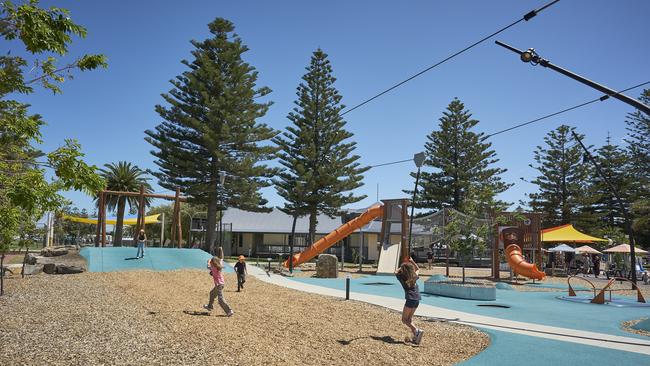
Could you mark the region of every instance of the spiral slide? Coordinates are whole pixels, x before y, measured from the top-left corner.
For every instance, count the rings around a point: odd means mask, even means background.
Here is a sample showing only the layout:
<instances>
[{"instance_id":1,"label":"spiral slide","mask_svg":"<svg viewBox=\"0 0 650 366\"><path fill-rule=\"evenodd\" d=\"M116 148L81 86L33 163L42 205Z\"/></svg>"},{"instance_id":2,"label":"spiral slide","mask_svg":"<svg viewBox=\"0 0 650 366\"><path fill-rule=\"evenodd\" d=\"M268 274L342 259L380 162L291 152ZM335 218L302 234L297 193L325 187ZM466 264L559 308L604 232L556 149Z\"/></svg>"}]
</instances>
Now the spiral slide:
<instances>
[{"instance_id":1,"label":"spiral slide","mask_svg":"<svg viewBox=\"0 0 650 366\"><path fill-rule=\"evenodd\" d=\"M342 225L313 244L304 251L293 256L293 267L297 266L313 258L352 233L356 230L366 225L376 218L383 215L383 205L378 205L370 208L359 216ZM285 260L284 265L287 269L289 266L289 260Z\"/></svg>"},{"instance_id":2,"label":"spiral slide","mask_svg":"<svg viewBox=\"0 0 650 366\"><path fill-rule=\"evenodd\" d=\"M505 251L506 259L512 270L518 274L522 275L531 279L542 280L545 278L545 273L537 269L536 265L531 263L526 262L523 257L521 248L515 244L511 244L506 247Z\"/></svg>"}]
</instances>

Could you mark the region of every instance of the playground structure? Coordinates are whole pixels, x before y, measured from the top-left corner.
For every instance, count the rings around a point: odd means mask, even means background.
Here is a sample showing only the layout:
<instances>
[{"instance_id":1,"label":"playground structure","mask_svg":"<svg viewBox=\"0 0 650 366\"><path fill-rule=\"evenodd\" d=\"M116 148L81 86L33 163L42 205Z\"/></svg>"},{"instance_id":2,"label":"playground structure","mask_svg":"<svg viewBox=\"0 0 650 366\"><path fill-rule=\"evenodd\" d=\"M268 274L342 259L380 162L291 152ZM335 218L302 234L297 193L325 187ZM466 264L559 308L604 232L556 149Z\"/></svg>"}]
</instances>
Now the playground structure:
<instances>
[{"instance_id":1,"label":"playground structure","mask_svg":"<svg viewBox=\"0 0 650 366\"><path fill-rule=\"evenodd\" d=\"M560 297L560 299L581 302L588 302L594 304L604 304L608 303L619 306L650 306L646 301L639 287L632 281L626 278L618 277L610 279L602 289L597 289L593 282L583 277L573 276L567 277L568 293L568 297ZM612 298L612 292L617 290L610 287L617 281L621 282L625 281L631 283L633 287L637 292L637 299L636 304L628 300L622 299L616 299ZM571 284L571 280L578 279L588 283L591 287L594 295L594 297L590 299L577 296L576 291ZM609 292L609 299L606 300L605 292ZM586 292L591 290L582 290Z\"/></svg>"},{"instance_id":2,"label":"playground structure","mask_svg":"<svg viewBox=\"0 0 650 366\"><path fill-rule=\"evenodd\" d=\"M502 239L506 250L504 250L507 262L514 271L519 274L532 279L541 280L545 279L545 273L539 270L536 265L525 261L520 244L522 237L521 229L514 227L508 227L510 228L505 228L501 231Z\"/></svg>"},{"instance_id":3,"label":"playground structure","mask_svg":"<svg viewBox=\"0 0 650 366\"><path fill-rule=\"evenodd\" d=\"M382 200L381 204L374 205L357 217L350 220L314 243L303 251L289 257L283 264L285 268L289 268L291 260L294 267L306 262L312 259L332 246L377 218L382 218L382 222L380 238L381 248L377 273L393 273L399 265L409 257L407 240L408 226L408 215L407 211L409 199ZM400 224L400 240L396 243L391 236L393 224Z\"/></svg>"},{"instance_id":4,"label":"playground structure","mask_svg":"<svg viewBox=\"0 0 650 366\"><path fill-rule=\"evenodd\" d=\"M187 198L180 195L180 190L178 187L174 196L149 193L145 193L143 184L141 185L140 192L132 192L103 190L98 193L98 207L97 230L95 240L95 246L106 247L106 226L107 222L106 213L106 201L109 196L115 196L138 197L138 212L135 224L136 226L134 232L137 233L144 227L146 218L145 213L145 198L156 198L169 200L173 200L174 204L172 217L171 238L171 246L175 245L175 241L180 249L182 243L181 210L181 202L187 202Z\"/></svg>"}]
</instances>

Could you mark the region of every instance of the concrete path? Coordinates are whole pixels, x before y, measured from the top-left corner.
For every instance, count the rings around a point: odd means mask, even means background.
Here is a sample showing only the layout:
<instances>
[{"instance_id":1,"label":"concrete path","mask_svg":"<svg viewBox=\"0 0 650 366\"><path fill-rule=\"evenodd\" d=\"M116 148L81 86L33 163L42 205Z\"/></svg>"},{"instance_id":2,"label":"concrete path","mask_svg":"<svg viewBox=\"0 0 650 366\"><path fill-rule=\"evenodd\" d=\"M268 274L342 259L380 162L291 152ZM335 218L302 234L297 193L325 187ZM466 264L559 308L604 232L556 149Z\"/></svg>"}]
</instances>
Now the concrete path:
<instances>
[{"instance_id":1,"label":"concrete path","mask_svg":"<svg viewBox=\"0 0 650 366\"><path fill-rule=\"evenodd\" d=\"M637 353L650 356L650 341L630 337L618 336L600 333L516 321L512 321L442 308L421 303L417 310L416 315L444 321L448 321L483 328L559 341L575 343L604 348ZM268 283L301 291L340 298L345 298L345 291L294 281L289 278L274 274L268 274L263 270L254 266L248 266L249 273L258 279ZM351 292L350 299L365 302L399 311L403 308L404 300L390 297Z\"/></svg>"}]
</instances>

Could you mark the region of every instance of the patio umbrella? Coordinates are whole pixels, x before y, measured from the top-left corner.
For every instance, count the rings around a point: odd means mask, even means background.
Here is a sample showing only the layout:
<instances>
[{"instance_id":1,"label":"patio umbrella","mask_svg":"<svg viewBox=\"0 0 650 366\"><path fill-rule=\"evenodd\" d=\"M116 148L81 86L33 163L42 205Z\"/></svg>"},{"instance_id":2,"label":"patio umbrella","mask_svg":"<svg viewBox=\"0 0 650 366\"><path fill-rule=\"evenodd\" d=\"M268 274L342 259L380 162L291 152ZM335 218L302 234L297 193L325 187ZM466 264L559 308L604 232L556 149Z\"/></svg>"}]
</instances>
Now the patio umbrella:
<instances>
[{"instance_id":1,"label":"patio umbrella","mask_svg":"<svg viewBox=\"0 0 650 366\"><path fill-rule=\"evenodd\" d=\"M621 244L614 247L605 250L602 252L609 253L630 253L630 245L628 244ZM649 252L644 250L637 247L635 247L635 253L638 254L646 254Z\"/></svg>"},{"instance_id":2,"label":"patio umbrella","mask_svg":"<svg viewBox=\"0 0 650 366\"><path fill-rule=\"evenodd\" d=\"M573 248L565 244L561 244L557 246L549 249L548 251L551 252L573 252L577 251Z\"/></svg>"},{"instance_id":3,"label":"patio umbrella","mask_svg":"<svg viewBox=\"0 0 650 366\"><path fill-rule=\"evenodd\" d=\"M575 249L575 252L580 253L597 254L601 254L601 252L587 245L585 245Z\"/></svg>"}]
</instances>

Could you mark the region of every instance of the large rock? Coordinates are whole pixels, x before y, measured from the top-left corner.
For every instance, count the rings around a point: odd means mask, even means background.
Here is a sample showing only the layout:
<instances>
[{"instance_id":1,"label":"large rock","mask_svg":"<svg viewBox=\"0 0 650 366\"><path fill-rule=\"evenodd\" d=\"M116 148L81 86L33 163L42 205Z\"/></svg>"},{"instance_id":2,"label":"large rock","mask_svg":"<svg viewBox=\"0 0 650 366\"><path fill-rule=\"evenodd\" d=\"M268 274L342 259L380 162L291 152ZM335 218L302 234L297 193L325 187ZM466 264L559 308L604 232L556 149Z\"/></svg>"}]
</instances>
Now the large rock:
<instances>
[{"instance_id":1,"label":"large rock","mask_svg":"<svg viewBox=\"0 0 650 366\"><path fill-rule=\"evenodd\" d=\"M26 264L24 267L24 274L27 275L34 275L38 274L43 271L43 265L33 264L35 265L30 264Z\"/></svg>"},{"instance_id":2,"label":"large rock","mask_svg":"<svg viewBox=\"0 0 650 366\"><path fill-rule=\"evenodd\" d=\"M26 259L26 264L31 265L36 265L37 263L37 258L34 254L28 253Z\"/></svg>"},{"instance_id":3,"label":"large rock","mask_svg":"<svg viewBox=\"0 0 650 366\"><path fill-rule=\"evenodd\" d=\"M43 265L43 272L47 274L55 274L56 272L56 264L54 263L47 263Z\"/></svg>"},{"instance_id":4,"label":"large rock","mask_svg":"<svg viewBox=\"0 0 650 366\"><path fill-rule=\"evenodd\" d=\"M316 268L316 276L320 278L338 278L338 261L336 255L326 254L320 254L317 261Z\"/></svg>"},{"instance_id":5,"label":"large rock","mask_svg":"<svg viewBox=\"0 0 650 366\"><path fill-rule=\"evenodd\" d=\"M66 248L45 248L41 251L41 255L48 257L60 256L63 255L68 254L68 249Z\"/></svg>"},{"instance_id":6,"label":"large rock","mask_svg":"<svg viewBox=\"0 0 650 366\"><path fill-rule=\"evenodd\" d=\"M56 273L61 274L72 274L81 273L85 271L85 269L81 267L75 266L63 265L61 264L56 266Z\"/></svg>"}]
</instances>

